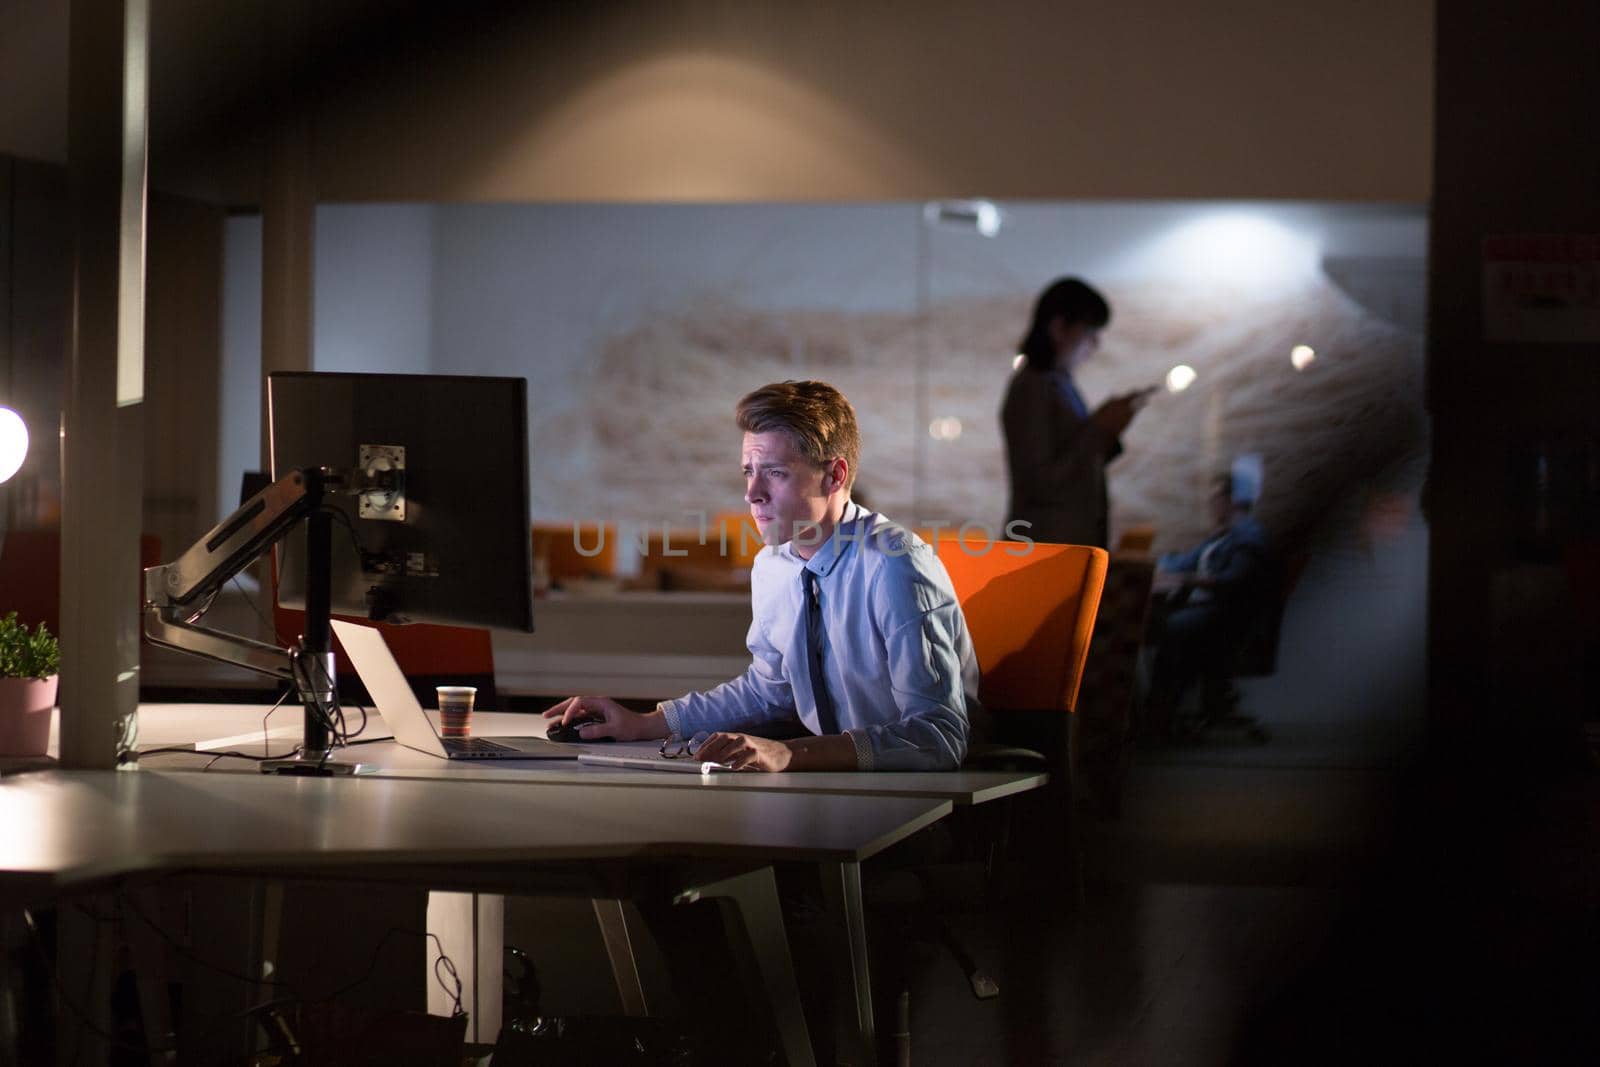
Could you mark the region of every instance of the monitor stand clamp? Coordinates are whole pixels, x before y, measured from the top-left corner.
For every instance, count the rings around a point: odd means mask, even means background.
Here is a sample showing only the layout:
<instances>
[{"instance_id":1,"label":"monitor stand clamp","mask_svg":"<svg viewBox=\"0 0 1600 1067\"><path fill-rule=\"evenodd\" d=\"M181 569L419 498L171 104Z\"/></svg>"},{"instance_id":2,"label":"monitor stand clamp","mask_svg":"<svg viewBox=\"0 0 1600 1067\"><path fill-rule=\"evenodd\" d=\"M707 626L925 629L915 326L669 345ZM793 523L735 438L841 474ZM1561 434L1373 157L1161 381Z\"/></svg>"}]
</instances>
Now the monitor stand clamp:
<instances>
[{"instance_id":1,"label":"monitor stand clamp","mask_svg":"<svg viewBox=\"0 0 1600 1067\"><path fill-rule=\"evenodd\" d=\"M326 759L325 755L307 756L303 753L288 757L261 761L259 765L262 773L292 776L319 777L341 777L358 775L368 768L359 763L341 762Z\"/></svg>"}]
</instances>

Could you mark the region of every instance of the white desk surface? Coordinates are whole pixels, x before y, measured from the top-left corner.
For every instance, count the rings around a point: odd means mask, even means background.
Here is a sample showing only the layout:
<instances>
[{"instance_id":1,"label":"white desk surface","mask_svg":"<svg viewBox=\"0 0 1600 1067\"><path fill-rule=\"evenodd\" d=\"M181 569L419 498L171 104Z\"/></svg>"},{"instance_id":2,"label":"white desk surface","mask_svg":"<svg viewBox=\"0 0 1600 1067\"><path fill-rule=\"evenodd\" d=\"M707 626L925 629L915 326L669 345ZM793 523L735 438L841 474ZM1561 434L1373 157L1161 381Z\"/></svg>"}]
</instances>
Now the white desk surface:
<instances>
[{"instance_id":1,"label":"white desk surface","mask_svg":"<svg viewBox=\"0 0 1600 1067\"><path fill-rule=\"evenodd\" d=\"M983 803L1041 787L1049 779L1045 772L960 770L948 772L838 772L783 774L754 773L699 775L578 764L575 760L450 761L388 742L352 746L336 754L341 762L360 762L381 777L536 784L579 784L660 789L691 789L706 792L752 791L791 794L821 793L881 797L919 797L948 800L958 805ZM206 738L236 737L240 749L258 753L265 706L216 704L150 704L140 706L140 748L187 743ZM476 711L473 718L474 733L488 738L497 735L539 736L544 733L545 719L535 714ZM289 752L300 737L302 713L298 706L285 706L272 715L267 726L281 735L270 739L273 754ZM614 743L575 746L582 751L657 755L658 742ZM362 739L392 736L379 715L370 711L371 719ZM159 754L141 762L154 770L177 763Z\"/></svg>"},{"instance_id":2,"label":"white desk surface","mask_svg":"<svg viewBox=\"0 0 1600 1067\"><path fill-rule=\"evenodd\" d=\"M43 876L56 887L149 870L228 870L371 871L384 865L517 866L544 861L642 858L753 861L859 862L948 814L950 803L922 798L877 798L760 792L716 796L695 790L531 789L519 784L371 778L285 778L261 775L90 771L44 771L0 780L0 876Z\"/></svg>"},{"instance_id":3,"label":"white desk surface","mask_svg":"<svg viewBox=\"0 0 1600 1067\"><path fill-rule=\"evenodd\" d=\"M251 873L320 873L336 877L448 877L446 884L499 891L537 891L546 872L553 878L576 862L727 863L751 868L782 860L818 863L828 904L828 935L839 969L838 1045L871 1057L872 1019L858 864L950 813L953 803L976 803L1038 787L1045 774L965 771L814 774L689 774L615 769L563 760L452 762L386 742L349 748L340 757L377 764L378 775L336 779L267 777L243 760L219 760L249 773L153 773L167 760L195 765L204 755L145 757L141 773L49 771L0 780L0 881L14 894L32 895L143 870L195 869ZM144 704L140 711L140 748L225 738L233 748L259 751L265 706ZM474 732L482 736L541 734L542 715L474 713ZM298 738L303 711L291 705L270 716L273 754L286 754ZM387 736L381 717L373 712L365 736ZM617 743L586 747L616 751Z\"/></svg>"},{"instance_id":4,"label":"white desk surface","mask_svg":"<svg viewBox=\"0 0 1600 1067\"><path fill-rule=\"evenodd\" d=\"M747 791L717 795L704 791L390 778L309 778L230 774L48 770L0 779L0 901L7 905L102 887L127 877L178 872L402 881L408 885L525 892L601 892L617 883L617 868L658 861L682 872L678 888L694 886L708 865L721 871L697 891L716 896L721 880L762 871L775 861L800 861L845 871L951 813L949 800ZM792 1062L812 1063L771 876L738 891L756 957ZM834 908L841 974L862 976L851 990L871 1015L858 886L851 877L842 906ZM845 1022L839 1040L869 1049L872 1031ZM493 981L486 995L499 999Z\"/></svg>"}]
</instances>

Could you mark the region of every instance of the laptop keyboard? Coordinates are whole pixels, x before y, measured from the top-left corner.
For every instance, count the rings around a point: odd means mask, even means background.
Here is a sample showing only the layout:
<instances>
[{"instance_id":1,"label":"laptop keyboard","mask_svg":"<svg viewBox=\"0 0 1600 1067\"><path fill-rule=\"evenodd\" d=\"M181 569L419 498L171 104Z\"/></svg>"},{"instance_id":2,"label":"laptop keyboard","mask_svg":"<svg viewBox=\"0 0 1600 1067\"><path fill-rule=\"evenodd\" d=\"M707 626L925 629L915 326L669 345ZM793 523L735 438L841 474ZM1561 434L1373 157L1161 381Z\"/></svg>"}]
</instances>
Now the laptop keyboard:
<instances>
[{"instance_id":1,"label":"laptop keyboard","mask_svg":"<svg viewBox=\"0 0 1600 1067\"><path fill-rule=\"evenodd\" d=\"M513 747L500 744L483 738L470 737L468 738L453 738L443 739L444 744L449 752L466 754L483 753L495 753L514 752L518 750Z\"/></svg>"}]
</instances>

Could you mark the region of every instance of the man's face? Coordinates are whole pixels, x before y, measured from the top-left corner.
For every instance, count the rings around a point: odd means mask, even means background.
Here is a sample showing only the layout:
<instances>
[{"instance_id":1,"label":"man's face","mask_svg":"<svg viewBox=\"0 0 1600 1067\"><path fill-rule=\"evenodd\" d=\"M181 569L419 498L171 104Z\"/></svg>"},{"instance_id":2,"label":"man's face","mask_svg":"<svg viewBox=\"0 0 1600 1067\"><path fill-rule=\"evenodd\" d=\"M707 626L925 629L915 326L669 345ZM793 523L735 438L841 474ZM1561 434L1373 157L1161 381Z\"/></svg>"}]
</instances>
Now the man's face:
<instances>
[{"instance_id":1,"label":"man's face","mask_svg":"<svg viewBox=\"0 0 1600 1067\"><path fill-rule=\"evenodd\" d=\"M824 471L801 455L784 432L770 431L763 433L744 433L742 448L742 465L746 486L745 497L765 544L778 546L798 537L798 547L816 547L819 542L817 526L828 514L828 494L823 490Z\"/></svg>"}]
</instances>

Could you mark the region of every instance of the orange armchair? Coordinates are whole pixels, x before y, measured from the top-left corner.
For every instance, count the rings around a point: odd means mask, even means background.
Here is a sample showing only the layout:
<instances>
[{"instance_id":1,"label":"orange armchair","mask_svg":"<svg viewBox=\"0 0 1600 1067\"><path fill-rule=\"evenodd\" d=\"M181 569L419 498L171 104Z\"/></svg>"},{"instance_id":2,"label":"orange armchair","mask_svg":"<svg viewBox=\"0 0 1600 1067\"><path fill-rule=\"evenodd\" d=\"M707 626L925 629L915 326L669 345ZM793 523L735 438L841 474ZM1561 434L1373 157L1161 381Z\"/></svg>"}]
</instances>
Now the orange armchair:
<instances>
[{"instance_id":1,"label":"orange armchair","mask_svg":"<svg viewBox=\"0 0 1600 1067\"><path fill-rule=\"evenodd\" d=\"M537 571L539 559L543 559L549 580L558 585L572 580L613 577L617 572L619 531L616 523L569 523L535 522L532 526L532 553Z\"/></svg>"},{"instance_id":2,"label":"orange armchair","mask_svg":"<svg viewBox=\"0 0 1600 1067\"><path fill-rule=\"evenodd\" d=\"M997 739L1027 743L1028 749L973 745L967 761L980 766L1014 762L1047 763L1034 737L1046 738L1057 754L1054 795L1069 798L1072 779L1071 731L1108 567L1108 554L1102 549L1085 546L982 540L952 536L933 542L961 604L981 672L980 700L992 717ZM938 940L951 949L978 998L997 996L1000 989L941 920L922 917L939 931ZM1045 863L1063 861L1079 896L1084 892L1074 821L1065 802L1052 810L1066 820L1057 846L1043 850ZM990 812L968 812L968 819L992 824L971 836L981 844L986 869L993 864L992 843L1008 839L1009 805L997 827Z\"/></svg>"},{"instance_id":3,"label":"orange armchair","mask_svg":"<svg viewBox=\"0 0 1600 1067\"><path fill-rule=\"evenodd\" d=\"M1044 711L1071 713L1076 706L1109 560L1105 550L1087 546L951 539L938 540L934 548L949 575L963 609L982 673L981 700L991 712Z\"/></svg>"}]
</instances>

